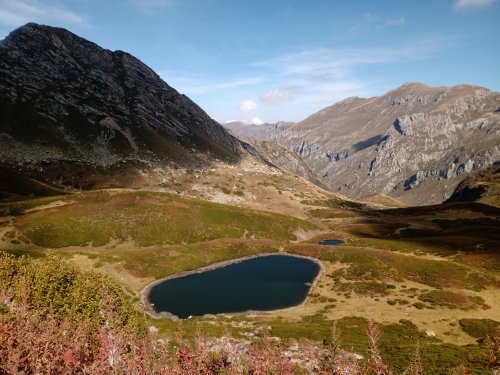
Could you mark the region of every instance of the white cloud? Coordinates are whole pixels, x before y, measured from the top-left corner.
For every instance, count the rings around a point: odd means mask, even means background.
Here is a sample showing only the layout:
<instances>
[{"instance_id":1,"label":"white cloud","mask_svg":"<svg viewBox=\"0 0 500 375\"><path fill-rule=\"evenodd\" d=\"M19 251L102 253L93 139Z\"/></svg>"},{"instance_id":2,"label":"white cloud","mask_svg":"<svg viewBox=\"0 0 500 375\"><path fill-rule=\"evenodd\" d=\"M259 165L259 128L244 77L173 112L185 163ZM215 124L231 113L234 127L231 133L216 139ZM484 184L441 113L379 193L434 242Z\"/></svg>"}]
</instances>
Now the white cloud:
<instances>
[{"instance_id":1,"label":"white cloud","mask_svg":"<svg viewBox=\"0 0 500 375\"><path fill-rule=\"evenodd\" d=\"M239 104L239 110L241 113L245 113L253 110L257 108L257 104L255 101L248 99L244 99L246 100L242 100Z\"/></svg>"},{"instance_id":2,"label":"white cloud","mask_svg":"<svg viewBox=\"0 0 500 375\"><path fill-rule=\"evenodd\" d=\"M379 16L372 13L367 12L362 15L360 20L354 24L351 30L354 32L366 32L374 30L383 30L388 28L399 27L404 26L406 21L404 17L400 17L389 19L383 19Z\"/></svg>"},{"instance_id":3,"label":"white cloud","mask_svg":"<svg viewBox=\"0 0 500 375\"><path fill-rule=\"evenodd\" d=\"M85 17L59 5L43 4L36 0L0 0L0 24L11 27L19 26L29 22L48 23L52 24L56 23L64 25L88 25Z\"/></svg>"},{"instance_id":4,"label":"white cloud","mask_svg":"<svg viewBox=\"0 0 500 375\"><path fill-rule=\"evenodd\" d=\"M313 78L320 82L327 80L349 78L353 69L358 66L379 64L405 60L407 61L424 59L439 49L440 49L445 40L434 37L433 39L423 39L414 43L407 43L407 45L401 47L385 48L369 48L359 49L349 48L337 49L321 48L305 50L254 64L257 66L274 69L278 75L284 76L307 77L309 80Z\"/></svg>"},{"instance_id":5,"label":"white cloud","mask_svg":"<svg viewBox=\"0 0 500 375\"><path fill-rule=\"evenodd\" d=\"M392 27L396 27L403 26L405 23L406 22L404 17L398 17L400 18L396 18L387 20L380 25L377 26L378 29L384 29Z\"/></svg>"},{"instance_id":6,"label":"white cloud","mask_svg":"<svg viewBox=\"0 0 500 375\"><path fill-rule=\"evenodd\" d=\"M454 10L458 11L461 10L468 8L483 8L491 5L497 0L455 0L453 6Z\"/></svg>"},{"instance_id":7,"label":"white cloud","mask_svg":"<svg viewBox=\"0 0 500 375\"><path fill-rule=\"evenodd\" d=\"M261 125L265 123L258 117L254 117L251 119L251 123L255 125Z\"/></svg>"},{"instance_id":8,"label":"white cloud","mask_svg":"<svg viewBox=\"0 0 500 375\"><path fill-rule=\"evenodd\" d=\"M217 83L208 81L200 78L186 77L180 77L172 72L172 76L170 76L169 72L160 72L159 75L170 85L171 85L181 92L186 93L189 95L196 94L205 94L217 91L233 90L242 87L256 85L263 81L263 77L251 77L236 79L224 82L219 82Z\"/></svg>"},{"instance_id":9,"label":"white cloud","mask_svg":"<svg viewBox=\"0 0 500 375\"><path fill-rule=\"evenodd\" d=\"M267 75L278 88L264 93L260 97L259 103L284 106L282 112L288 114L294 113L296 108L307 108L312 112L350 96L360 96L365 97L379 94L380 83L375 80L360 80L357 76L358 70L376 65L386 65L397 62L416 61L428 58L448 44L451 40L434 37L413 42L409 42L404 45L378 48L348 48L338 49L324 48L310 49L280 56L253 64L265 70ZM262 108L268 116L272 112L272 108Z\"/></svg>"},{"instance_id":10,"label":"white cloud","mask_svg":"<svg viewBox=\"0 0 500 375\"><path fill-rule=\"evenodd\" d=\"M299 87L295 86L288 87L284 87L269 91L265 93L260 96L260 101L266 104L275 105L279 105L290 101L293 99L293 95L296 91L300 89Z\"/></svg>"}]
</instances>

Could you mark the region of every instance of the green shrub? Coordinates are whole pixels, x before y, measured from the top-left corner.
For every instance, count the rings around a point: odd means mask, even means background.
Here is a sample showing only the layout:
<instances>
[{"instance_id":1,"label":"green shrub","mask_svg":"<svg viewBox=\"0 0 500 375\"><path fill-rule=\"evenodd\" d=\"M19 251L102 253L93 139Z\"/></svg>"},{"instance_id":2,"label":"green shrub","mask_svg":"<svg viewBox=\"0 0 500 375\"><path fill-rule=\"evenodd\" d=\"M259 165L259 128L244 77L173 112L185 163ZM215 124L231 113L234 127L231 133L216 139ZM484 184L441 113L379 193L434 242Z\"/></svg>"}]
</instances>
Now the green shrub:
<instances>
[{"instance_id":1,"label":"green shrub","mask_svg":"<svg viewBox=\"0 0 500 375\"><path fill-rule=\"evenodd\" d=\"M428 306L423 303L419 302L417 302L412 305L413 306L418 309L422 309L428 307Z\"/></svg>"},{"instance_id":2,"label":"green shrub","mask_svg":"<svg viewBox=\"0 0 500 375\"><path fill-rule=\"evenodd\" d=\"M462 330L471 336L479 339L484 338L488 336L493 337L496 335L498 329L500 329L500 323L494 320L488 319L462 319L458 321Z\"/></svg>"},{"instance_id":3,"label":"green shrub","mask_svg":"<svg viewBox=\"0 0 500 375\"><path fill-rule=\"evenodd\" d=\"M473 305L481 305L485 302L481 297L477 296L468 296L461 293L453 292L446 290L433 290L422 294L418 297L421 301L429 303L433 305L444 306L450 308L471 308L476 307Z\"/></svg>"},{"instance_id":4,"label":"green shrub","mask_svg":"<svg viewBox=\"0 0 500 375\"><path fill-rule=\"evenodd\" d=\"M113 316L118 317L118 325L142 330L142 319L120 287L118 283L100 273L91 271L83 272L74 266L54 256L48 256L39 260L24 257L16 258L4 252L0 252L0 292L27 306L39 314L48 318L59 319L66 319L75 323L86 320L93 326L98 326L104 324L106 317L105 311L113 309Z\"/></svg>"},{"instance_id":5,"label":"green shrub","mask_svg":"<svg viewBox=\"0 0 500 375\"><path fill-rule=\"evenodd\" d=\"M130 192L112 195L105 192L93 192L77 197L78 201L71 208L64 206L55 208L46 212L37 211L28 213L16 220L16 227L30 240L35 244L44 247L56 248L70 246L101 246L106 244L112 239L124 240L133 239L138 245L145 246L186 243L193 243L221 238L241 238L247 231L249 236L280 240L295 239L294 231L300 228L306 230L315 229L315 225L290 216L258 211L197 200L178 197L164 193Z\"/></svg>"}]
</instances>

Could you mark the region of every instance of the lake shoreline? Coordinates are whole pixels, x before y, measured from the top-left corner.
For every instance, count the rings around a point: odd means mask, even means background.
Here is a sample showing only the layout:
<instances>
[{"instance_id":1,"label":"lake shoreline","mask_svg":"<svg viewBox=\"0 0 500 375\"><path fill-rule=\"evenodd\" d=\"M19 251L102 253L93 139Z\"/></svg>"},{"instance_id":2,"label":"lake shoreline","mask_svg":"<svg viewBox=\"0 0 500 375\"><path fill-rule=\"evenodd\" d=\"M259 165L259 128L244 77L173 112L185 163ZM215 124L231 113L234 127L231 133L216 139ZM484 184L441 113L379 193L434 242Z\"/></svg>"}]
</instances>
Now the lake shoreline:
<instances>
[{"instance_id":1,"label":"lake shoreline","mask_svg":"<svg viewBox=\"0 0 500 375\"><path fill-rule=\"evenodd\" d=\"M174 320L182 320L178 316L165 311L159 312L155 311L152 304L149 301L149 295L152 288L157 285L169 280L179 278L190 275L197 274L222 268L248 260L262 257L275 255L284 256L289 256L303 259L307 259L316 263L319 267L318 273L312 281L305 299L299 304L289 307L270 310L257 310L259 311L250 310L238 312L214 314L206 314L214 316L230 316L256 314L262 314L276 312L296 308L303 305L308 301L310 292L311 292L324 272L324 265L316 258L279 251L281 252L264 253L246 256L241 258L232 259L216 263L193 270L189 271L185 271L156 280L150 283L143 288L140 293L140 299L144 312L153 318L158 319L166 318Z\"/></svg>"}]
</instances>

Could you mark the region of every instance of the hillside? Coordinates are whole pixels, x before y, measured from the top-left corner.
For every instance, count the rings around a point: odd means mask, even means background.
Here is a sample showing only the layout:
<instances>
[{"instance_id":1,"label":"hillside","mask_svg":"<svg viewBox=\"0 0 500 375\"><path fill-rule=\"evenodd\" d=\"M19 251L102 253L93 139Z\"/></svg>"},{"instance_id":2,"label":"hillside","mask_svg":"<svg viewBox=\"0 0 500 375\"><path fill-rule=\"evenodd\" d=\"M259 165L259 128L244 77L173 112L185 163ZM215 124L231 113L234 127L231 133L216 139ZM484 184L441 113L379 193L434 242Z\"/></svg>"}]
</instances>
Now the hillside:
<instances>
[{"instance_id":1,"label":"hillside","mask_svg":"<svg viewBox=\"0 0 500 375\"><path fill-rule=\"evenodd\" d=\"M56 185L83 188L97 187L111 181L118 186L133 185L134 181L149 173L160 176L174 167L192 168L209 166L216 160L231 162L237 161L242 150L240 143L185 95L180 94L137 58L123 51L109 51L66 30L30 23L15 30L0 42L0 159L4 174L12 171Z\"/></svg>"},{"instance_id":2,"label":"hillside","mask_svg":"<svg viewBox=\"0 0 500 375\"><path fill-rule=\"evenodd\" d=\"M398 199L408 204L422 205L441 202L449 197L455 187L469 172L494 163L500 159L500 94L478 86L462 85L451 87L432 87L416 83L408 83L381 96L367 99L355 97L346 99L322 110L295 124L281 128L274 125L264 125L258 128L244 127L247 137L254 130L253 136L277 141L303 158L319 180L331 189L353 198L382 194Z\"/></svg>"},{"instance_id":3,"label":"hillside","mask_svg":"<svg viewBox=\"0 0 500 375\"><path fill-rule=\"evenodd\" d=\"M495 164L495 165L473 172L466 177L457 187L447 202L469 202L474 201L483 203L498 207L500 207L500 164Z\"/></svg>"},{"instance_id":4,"label":"hillside","mask_svg":"<svg viewBox=\"0 0 500 375\"><path fill-rule=\"evenodd\" d=\"M243 122L237 121L232 121L224 124L224 128L228 129L238 135L245 137L249 137L253 138L257 140L277 140L280 134L287 129L296 123L291 122L287 122L267 123L260 125L251 124L247 124Z\"/></svg>"},{"instance_id":5,"label":"hillside","mask_svg":"<svg viewBox=\"0 0 500 375\"><path fill-rule=\"evenodd\" d=\"M469 171L498 159L498 94L477 87L431 88L417 84L406 85L379 98L345 100L300 122L257 125L230 124L236 131L241 126L260 140L237 138L213 121L201 108L162 81L151 69L124 51L110 52L65 30L30 23L12 32L0 45L0 374L38 373L149 374L331 374L335 373L488 374L500 368L499 337L496 330L500 325L500 208L496 205L498 172L496 166L471 175L456 190L458 202L406 208L404 202L429 203ZM290 307L263 311L223 310L240 312L227 314L201 312L177 321L166 310L152 316L148 288L164 279L201 273L272 253L313 260L319 272L314 280L298 283L309 291L306 299ZM441 168L450 154L456 155L447 174L404 177L415 168ZM224 290L204 294L216 303L230 299ZM187 298L199 305L199 298L183 291L169 301ZM411 179L407 189L397 186L401 178ZM479 202L463 202L471 190ZM341 194L365 197L361 202ZM264 280L263 289L270 289L269 280ZM325 184L341 193L321 188ZM224 278L221 287L233 284Z\"/></svg>"}]
</instances>

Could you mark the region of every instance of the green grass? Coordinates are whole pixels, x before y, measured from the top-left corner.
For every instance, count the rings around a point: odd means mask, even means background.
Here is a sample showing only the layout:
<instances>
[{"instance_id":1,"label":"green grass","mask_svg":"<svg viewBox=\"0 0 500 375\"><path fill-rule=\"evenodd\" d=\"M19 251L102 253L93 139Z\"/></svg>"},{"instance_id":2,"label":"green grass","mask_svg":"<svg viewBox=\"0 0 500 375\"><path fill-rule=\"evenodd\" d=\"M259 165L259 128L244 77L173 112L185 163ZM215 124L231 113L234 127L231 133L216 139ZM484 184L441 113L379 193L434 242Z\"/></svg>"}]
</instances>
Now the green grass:
<instances>
[{"instance_id":1,"label":"green grass","mask_svg":"<svg viewBox=\"0 0 500 375\"><path fill-rule=\"evenodd\" d=\"M350 245L356 246L376 248L398 252L410 252L418 254L423 253L428 253L443 256L448 256L456 254L458 252L443 244L439 244L432 242L418 241L403 239L366 238L355 238L348 241Z\"/></svg>"},{"instance_id":2,"label":"green grass","mask_svg":"<svg viewBox=\"0 0 500 375\"><path fill-rule=\"evenodd\" d=\"M382 333L379 344L382 357L391 367L395 373L401 373L408 365L413 357L418 341L424 373L429 374L448 374L450 369L459 365L464 362L472 369L474 374L490 374L485 350L478 346L460 346L448 344L444 344L435 338L429 337L408 320L402 320L397 324L381 325ZM322 341L328 341L330 337L330 331L334 321L324 319L323 315L317 314L305 318L301 321L293 323L281 319L277 319L267 322L272 328L271 335L284 338L304 338ZM342 347L365 356L368 356L368 344L366 332L367 319L358 317L346 317L336 321L342 333Z\"/></svg>"},{"instance_id":3,"label":"green grass","mask_svg":"<svg viewBox=\"0 0 500 375\"><path fill-rule=\"evenodd\" d=\"M347 282L336 281L334 284L334 289L339 292L345 293L354 292L359 295L378 296L385 296L390 294L392 289L390 285L382 282L371 281L367 281Z\"/></svg>"},{"instance_id":4,"label":"green grass","mask_svg":"<svg viewBox=\"0 0 500 375\"><path fill-rule=\"evenodd\" d=\"M435 288L448 287L475 290L481 290L495 284L496 280L493 276L483 270L452 262L420 258L383 250L367 248L361 248L347 245L337 246L333 249L325 249L320 246L312 244L289 244L286 251L295 252L299 254L312 256L324 260L334 262L340 262L351 265L347 269L336 271L336 278L341 276L348 280L355 281L365 281L372 280L385 281L392 280L401 281L406 279L428 285Z\"/></svg>"},{"instance_id":5,"label":"green grass","mask_svg":"<svg viewBox=\"0 0 500 375\"><path fill-rule=\"evenodd\" d=\"M456 308L469 309L476 308L481 305L485 302L481 297L477 296L464 295L463 293L453 292L445 290L433 290L421 294L418 296L419 300L434 306L442 306L450 308Z\"/></svg>"},{"instance_id":6,"label":"green grass","mask_svg":"<svg viewBox=\"0 0 500 375\"><path fill-rule=\"evenodd\" d=\"M129 271L132 275L138 277L158 279L185 271L194 270L211 264L252 255L279 251L270 245L261 245L247 244L243 242L236 241L232 243L223 243L207 242L192 244L163 247L154 247L138 249L122 250L109 250L105 251L93 250L87 251L83 248L79 253L98 260L97 266L103 263L117 264Z\"/></svg>"},{"instance_id":7,"label":"green grass","mask_svg":"<svg viewBox=\"0 0 500 375\"><path fill-rule=\"evenodd\" d=\"M65 199L69 196L65 195L57 195L59 196L54 196L37 198L33 198L19 201L0 203L0 216L4 216L11 215L15 216L20 215L26 210L39 206L51 203L52 202Z\"/></svg>"},{"instance_id":8,"label":"green grass","mask_svg":"<svg viewBox=\"0 0 500 375\"><path fill-rule=\"evenodd\" d=\"M230 318L220 317L215 318L199 317L193 317L189 319L180 320L162 319L158 319L148 318L148 322L158 328L161 334L165 335L171 339L175 339L176 335L182 332L182 336L187 339L193 339L199 332L208 337L219 337L225 334L229 334L235 337L239 337L242 332L248 332L250 328L239 327L235 325L240 322L245 322L251 327L253 322L244 316L235 316Z\"/></svg>"},{"instance_id":9,"label":"green grass","mask_svg":"<svg viewBox=\"0 0 500 375\"><path fill-rule=\"evenodd\" d=\"M350 211L335 209L329 208L325 208L327 209L317 209L311 210L310 209L309 214L313 217L321 219L342 218L346 218L355 217L357 216L354 212Z\"/></svg>"},{"instance_id":10,"label":"green grass","mask_svg":"<svg viewBox=\"0 0 500 375\"><path fill-rule=\"evenodd\" d=\"M349 233L356 238L352 240L352 245L378 248L401 252L431 253L442 256L450 256L465 252L475 254L490 249L495 249L500 239L500 222L497 218L500 212L497 208L482 204L463 203L459 204L451 204L383 210L357 210L358 220L337 225L335 229Z\"/></svg>"},{"instance_id":11,"label":"green grass","mask_svg":"<svg viewBox=\"0 0 500 375\"><path fill-rule=\"evenodd\" d=\"M354 210L362 209L365 205L361 203L347 200L343 200L339 198L334 197L322 200L315 199L317 200L305 200L301 201L302 204L307 205L323 207L334 208L340 208Z\"/></svg>"},{"instance_id":12,"label":"green grass","mask_svg":"<svg viewBox=\"0 0 500 375\"><path fill-rule=\"evenodd\" d=\"M460 319L459 324L462 330L471 336L480 339L488 337L486 336L493 337L499 333L500 327L500 323L494 320L488 319Z\"/></svg>"},{"instance_id":13,"label":"green grass","mask_svg":"<svg viewBox=\"0 0 500 375\"><path fill-rule=\"evenodd\" d=\"M135 192L120 193L94 192L71 197L78 202L69 205L39 212L31 212L20 217L16 222L16 226L36 245L47 247L84 246L89 244L100 246L108 243L112 237L121 240L134 239L138 245L145 246L169 244L191 243L222 238L240 238L246 234L248 237L263 238L285 241L295 238L293 232L298 229L310 230L316 227L312 224L289 216L212 203L195 199L189 199L163 193Z\"/></svg>"}]
</instances>

